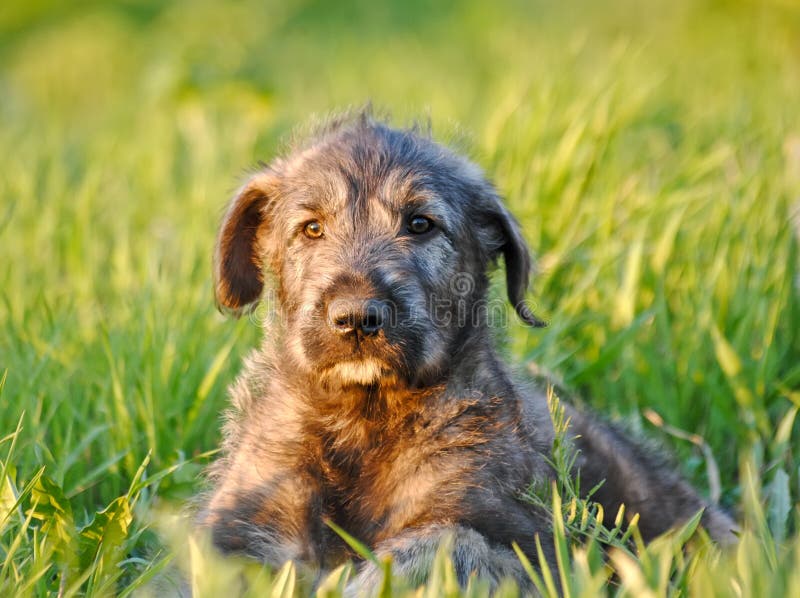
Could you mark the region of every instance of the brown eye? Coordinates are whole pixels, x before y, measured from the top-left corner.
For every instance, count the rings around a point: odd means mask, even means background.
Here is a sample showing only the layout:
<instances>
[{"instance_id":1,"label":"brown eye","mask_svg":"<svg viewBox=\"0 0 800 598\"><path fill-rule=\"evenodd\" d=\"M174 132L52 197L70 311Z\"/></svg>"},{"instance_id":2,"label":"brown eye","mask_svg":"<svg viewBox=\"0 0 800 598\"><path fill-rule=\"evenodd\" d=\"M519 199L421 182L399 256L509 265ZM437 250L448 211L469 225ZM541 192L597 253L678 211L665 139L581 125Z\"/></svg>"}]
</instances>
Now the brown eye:
<instances>
[{"instance_id":1,"label":"brown eye","mask_svg":"<svg viewBox=\"0 0 800 598\"><path fill-rule=\"evenodd\" d=\"M307 237L312 239L316 239L321 237L323 233L323 229L321 224L317 221L310 221L305 225L304 229L304 233Z\"/></svg>"},{"instance_id":2,"label":"brown eye","mask_svg":"<svg viewBox=\"0 0 800 598\"><path fill-rule=\"evenodd\" d=\"M435 226L432 220L423 216L414 216L409 221L407 227L408 231L414 234L423 234L430 231Z\"/></svg>"}]
</instances>

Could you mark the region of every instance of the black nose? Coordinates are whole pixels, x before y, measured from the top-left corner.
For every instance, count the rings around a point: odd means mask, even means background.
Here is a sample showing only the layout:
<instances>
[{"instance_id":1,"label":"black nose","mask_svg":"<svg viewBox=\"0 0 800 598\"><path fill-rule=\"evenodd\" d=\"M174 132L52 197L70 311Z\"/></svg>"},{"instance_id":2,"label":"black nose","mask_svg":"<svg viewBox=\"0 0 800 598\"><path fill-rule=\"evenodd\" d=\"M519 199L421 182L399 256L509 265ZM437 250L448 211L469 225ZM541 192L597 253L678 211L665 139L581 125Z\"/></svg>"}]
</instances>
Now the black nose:
<instances>
[{"instance_id":1,"label":"black nose","mask_svg":"<svg viewBox=\"0 0 800 598\"><path fill-rule=\"evenodd\" d=\"M328 322L334 331L340 334L346 334L357 331L365 335L373 335L377 333L384 327L387 317L388 306L386 302L375 299L341 298L331 301L328 308Z\"/></svg>"}]
</instances>

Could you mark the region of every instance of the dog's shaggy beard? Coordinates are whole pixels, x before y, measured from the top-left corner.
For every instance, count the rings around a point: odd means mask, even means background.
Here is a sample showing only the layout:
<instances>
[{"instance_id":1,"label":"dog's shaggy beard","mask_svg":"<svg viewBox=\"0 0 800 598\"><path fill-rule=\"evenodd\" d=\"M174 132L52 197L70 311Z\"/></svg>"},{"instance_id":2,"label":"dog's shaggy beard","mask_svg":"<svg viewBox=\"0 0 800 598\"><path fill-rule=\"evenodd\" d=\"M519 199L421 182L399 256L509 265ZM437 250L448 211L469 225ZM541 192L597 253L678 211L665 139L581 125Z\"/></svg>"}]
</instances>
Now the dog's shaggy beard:
<instances>
[{"instance_id":1,"label":"dog's shaggy beard","mask_svg":"<svg viewBox=\"0 0 800 598\"><path fill-rule=\"evenodd\" d=\"M446 340L426 316L413 318L400 316L394 326L388 327L373 336L365 336L360 333L351 333L343 337L319 328L312 320L302 325L289 336L300 341L291 343L302 365L319 379L326 388L344 387L353 385L394 387L401 386L414 387L428 384L444 370L443 362L446 356Z\"/></svg>"}]
</instances>

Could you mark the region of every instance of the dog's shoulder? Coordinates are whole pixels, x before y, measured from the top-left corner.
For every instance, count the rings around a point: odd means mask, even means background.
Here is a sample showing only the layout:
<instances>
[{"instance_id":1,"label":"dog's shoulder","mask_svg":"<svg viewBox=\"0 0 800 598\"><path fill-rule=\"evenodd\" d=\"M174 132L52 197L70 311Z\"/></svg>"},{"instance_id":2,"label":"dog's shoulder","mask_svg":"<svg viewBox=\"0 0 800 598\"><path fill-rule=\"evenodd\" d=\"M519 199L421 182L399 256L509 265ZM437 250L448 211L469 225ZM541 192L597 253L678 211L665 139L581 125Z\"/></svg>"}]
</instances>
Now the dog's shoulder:
<instances>
[{"instance_id":1,"label":"dog's shoulder","mask_svg":"<svg viewBox=\"0 0 800 598\"><path fill-rule=\"evenodd\" d=\"M243 360L243 366L236 379L228 389L230 403L225 415L224 435L225 441L225 448L229 453L245 441L260 442L269 442L271 438L277 443L301 436L304 421L307 417L305 403L298 400L298 395L302 393L302 389L296 388L293 379L282 371L282 364L278 354L270 344L265 343L261 347L254 350Z\"/></svg>"}]
</instances>

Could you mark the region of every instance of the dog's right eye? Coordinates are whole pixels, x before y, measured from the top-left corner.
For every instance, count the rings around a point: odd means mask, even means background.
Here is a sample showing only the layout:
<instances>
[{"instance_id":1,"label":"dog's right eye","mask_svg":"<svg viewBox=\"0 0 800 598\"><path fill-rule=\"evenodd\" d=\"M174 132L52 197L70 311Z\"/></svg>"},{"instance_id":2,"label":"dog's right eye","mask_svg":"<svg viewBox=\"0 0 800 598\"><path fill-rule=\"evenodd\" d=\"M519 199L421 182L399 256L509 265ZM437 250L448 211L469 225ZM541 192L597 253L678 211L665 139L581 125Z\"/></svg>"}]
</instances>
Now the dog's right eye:
<instances>
[{"instance_id":1,"label":"dog's right eye","mask_svg":"<svg viewBox=\"0 0 800 598\"><path fill-rule=\"evenodd\" d=\"M408 222L407 227L408 231L414 234L419 235L429 232L434 227L434 223L431 219L424 216L413 216Z\"/></svg>"},{"instance_id":2,"label":"dog's right eye","mask_svg":"<svg viewBox=\"0 0 800 598\"><path fill-rule=\"evenodd\" d=\"M323 233L323 228L320 222L316 221L309 221L304 227L303 231L306 237L313 239L316 239L321 237Z\"/></svg>"}]
</instances>

